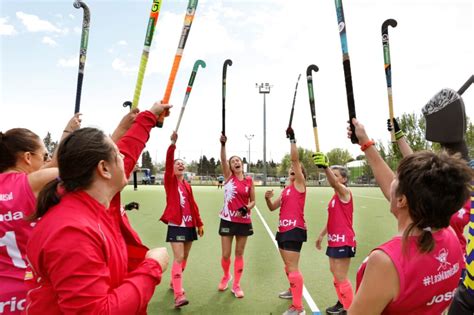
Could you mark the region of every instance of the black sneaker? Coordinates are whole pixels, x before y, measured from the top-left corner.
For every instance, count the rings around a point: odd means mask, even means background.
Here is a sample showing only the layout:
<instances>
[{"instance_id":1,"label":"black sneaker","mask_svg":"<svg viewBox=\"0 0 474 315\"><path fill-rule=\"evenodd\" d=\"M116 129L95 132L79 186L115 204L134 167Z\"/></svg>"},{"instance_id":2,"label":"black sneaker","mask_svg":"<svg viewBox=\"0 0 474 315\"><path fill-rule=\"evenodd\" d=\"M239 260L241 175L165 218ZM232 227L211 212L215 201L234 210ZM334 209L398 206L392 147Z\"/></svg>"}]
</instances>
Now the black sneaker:
<instances>
[{"instance_id":1,"label":"black sneaker","mask_svg":"<svg viewBox=\"0 0 474 315\"><path fill-rule=\"evenodd\" d=\"M337 301L337 303L333 306L330 307L326 309L326 313L329 314L346 314L345 309L344 311L343 305L339 302L341 301Z\"/></svg>"}]
</instances>

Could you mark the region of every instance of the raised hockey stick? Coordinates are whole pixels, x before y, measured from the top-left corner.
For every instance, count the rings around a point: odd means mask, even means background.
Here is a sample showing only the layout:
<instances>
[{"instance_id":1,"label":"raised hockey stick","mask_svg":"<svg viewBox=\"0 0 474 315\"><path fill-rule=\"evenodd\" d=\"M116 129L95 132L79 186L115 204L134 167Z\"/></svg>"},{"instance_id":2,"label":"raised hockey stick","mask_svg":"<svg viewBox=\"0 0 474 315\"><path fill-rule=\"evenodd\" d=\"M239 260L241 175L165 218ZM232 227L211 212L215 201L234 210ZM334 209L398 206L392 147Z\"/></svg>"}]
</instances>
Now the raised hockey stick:
<instances>
[{"instance_id":1,"label":"raised hockey stick","mask_svg":"<svg viewBox=\"0 0 474 315\"><path fill-rule=\"evenodd\" d=\"M182 31L181 37L179 42L178 47L173 63L166 89L165 94L162 100L163 104L168 104L169 102L174 83L180 63L193 20L198 3L198 0L189 0L184 21L184 25ZM167 109L161 113L158 119L157 127L161 128L163 125L165 117L169 115L169 110Z\"/></svg>"},{"instance_id":2,"label":"raised hockey stick","mask_svg":"<svg viewBox=\"0 0 474 315\"><path fill-rule=\"evenodd\" d=\"M72 5L77 9L83 8L83 21L82 28L80 49L79 62L78 76L76 94L75 106L74 113L78 113L80 110L80 104L81 100L82 88L84 73L86 58L88 43L89 32L90 20L90 11L87 5L83 1L77 0Z\"/></svg>"},{"instance_id":3,"label":"raised hockey stick","mask_svg":"<svg viewBox=\"0 0 474 315\"><path fill-rule=\"evenodd\" d=\"M349 118L350 127L352 131L351 138L351 143L358 143L358 140L355 134L355 128L352 122L352 118L356 117L355 105L354 100L350 62L348 51L345 22L343 8L342 4L342 0L335 0L336 11L339 28L339 32L341 45L343 56L343 64L345 79L346 93L348 106Z\"/></svg>"},{"instance_id":4,"label":"raised hockey stick","mask_svg":"<svg viewBox=\"0 0 474 315\"><path fill-rule=\"evenodd\" d=\"M233 63L232 60L228 59L226 59L223 66L222 88L222 135L226 136L225 135L225 111L226 93L226 80L227 68L228 66L232 66Z\"/></svg>"},{"instance_id":5,"label":"raised hockey stick","mask_svg":"<svg viewBox=\"0 0 474 315\"><path fill-rule=\"evenodd\" d=\"M153 2L148 22L143 51L142 52L138 75L135 87L133 102L126 101L123 105L125 107L130 106L130 109L139 107L138 106L144 77L149 56L150 48L151 46L156 25L158 19L162 1L160 0L153 0Z\"/></svg>"},{"instance_id":6,"label":"raised hockey stick","mask_svg":"<svg viewBox=\"0 0 474 315\"><path fill-rule=\"evenodd\" d=\"M314 138L316 150L316 152L320 152L318 133L317 126L316 116L315 105L313 88L312 71L317 72L320 70L319 69L316 65L312 64L307 67L307 72L306 70L307 78L307 82L309 98L310 107L312 119Z\"/></svg>"},{"instance_id":7,"label":"raised hockey stick","mask_svg":"<svg viewBox=\"0 0 474 315\"><path fill-rule=\"evenodd\" d=\"M202 60L197 60L194 64L192 72L189 80L184 99L181 109L180 113L175 130L177 134L178 130L186 105L190 95L193 85L197 72L200 65L203 69L204 68L206 67L206 63Z\"/></svg>"},{"instance_id":8,"label":"raised hockey stick","mask_svg":"<svg viewBox=\"0 0 474 315\"><path fill-rule=\"evenodd\" d=\"M297 93L298 85L301 75L302 74L299 74L295 88L294 96L293 99L291 112L290 117L288 128L290 128L292 127L292 123L294 111L294 109L296 98Z\"/></svg>"},{"instance_id":9,"label":"raised hockey stick","mask_svg":"<svg viewBox=\"0 0 474 315\"><path fill-rule=\"evenodd\" d=\"M394 126L393 118L394 118L393 102L392 98L391 65L390 54L389 39L388 30L388 26L395 27L397 26L397 21L393 19L388 19L383 22L381 29L383 49L385 74L387 87L389 107L389 117L391 126ZM390 134L391 132L391 141L392 143L396 142L395 132L395 128L392 128Z\"/></svg>"}]
</instances>

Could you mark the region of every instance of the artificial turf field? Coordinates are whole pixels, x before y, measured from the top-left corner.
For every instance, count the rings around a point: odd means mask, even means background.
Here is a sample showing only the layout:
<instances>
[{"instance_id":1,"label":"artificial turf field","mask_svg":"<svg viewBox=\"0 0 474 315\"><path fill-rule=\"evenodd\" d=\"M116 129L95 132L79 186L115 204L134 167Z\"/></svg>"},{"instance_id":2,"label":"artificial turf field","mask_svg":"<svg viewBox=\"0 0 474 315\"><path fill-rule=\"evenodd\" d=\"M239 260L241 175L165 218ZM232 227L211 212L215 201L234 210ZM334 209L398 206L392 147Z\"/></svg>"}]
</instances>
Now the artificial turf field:
<instances>
[{"instance_id":1,"label":"artificial turf field","mask_svg":"<svg viewBox=\"0 0 474 315\"><path fill-rule=\"evenodd\" d=\"M122 195L122 203L136 201L140 203L140 210L128 212L131 223L138 232L145 244L150 247L167 247L170 255L170 264L148 307L148 314L282 314L292 302L278 298L278 292L288 289L288 282L283 270L283 262L272 240L278 225L278 210L271 212L267 209L263 193L270 188L256 187L256 205L273 234L271 239L256 210L252 210L252 218L254 235L248 238L244 256L245 263L241 286L245 294L243 299L236 299L229 289L220 293L216 288L222 275L222 270L220 265L221 253L220 237L218 233L219 219L218 215L223 203L223 190L212 186L194 186L193 191L199 207L205 230L204 237L193 244L187 266L183 276L183 286L190 304L175 311L173 293L169 288L172 251L165 239L167 228L159 219L165 206L166 199L163 186L139 186L138 191L133 191L133 186L127 186ZM337 301L325 249L317 251L314 244L317 236L327 220L327 204L332 196L334 189L326 187L309 187L306 199L305 216L308 232L308 242L304 243L300 259L300 270L303 274L305 287L323 315L327 307L332 305ZM357 241L357 250L356 257L352 259L349 276L354 287L357 269L371 249L391 238L396 232L396 221L389 211L389 205L378 188L366 188L352 187L354 202L354 225ZM310 307L305 300L306 314L312 314ZM272 187L277 197L282 190L277 187ZM231 271L233 275L233 253Z\"/></svg>"}]
</instances>

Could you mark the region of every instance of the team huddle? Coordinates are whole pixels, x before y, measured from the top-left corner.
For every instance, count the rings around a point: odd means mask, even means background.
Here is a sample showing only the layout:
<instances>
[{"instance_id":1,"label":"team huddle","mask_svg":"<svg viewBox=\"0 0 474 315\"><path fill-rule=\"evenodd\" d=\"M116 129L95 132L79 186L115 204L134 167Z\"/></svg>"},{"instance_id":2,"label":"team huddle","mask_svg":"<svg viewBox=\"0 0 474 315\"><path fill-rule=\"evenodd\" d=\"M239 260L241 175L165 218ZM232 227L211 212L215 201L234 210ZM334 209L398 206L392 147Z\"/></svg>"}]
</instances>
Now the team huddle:
<instances>
[{"instance_id":1,"label":"team huddle","mask_svg":"<svg viewBox=\"0 0 474 315\"><path fill-rule=\"evenodd\" d=\"M120 200L120 192L125 186L159 116L169 106L156 102L149 110L140 112L136 108L126 115L110 138L96 128L80 128L80 114L76 114L66 125L58 150L50 156L40 138L28 129L16 128L0 134L0 224L1 232L0 245L1 311L5 314L55 314L70 313L145 314L148 303L168 266L168 254L165 248L148 249L130 225ZM316 248L321 249L324 236L328 237L326 250L338 300L336 304L325 311L329 314L440 314L452 304L450 314L464 314L460 310L473 300L469 297L464 300L462 294L471 294L471 274L466 268L466 243L462 232L469 219L471 170L457 152L464 153L465 144L446 146L446 153L412 152L395 120L397 141L405 156L395 174L383 160L360 123L353 119L355 133L380 188L390 204L390 209L398 223L398 234L371 252L358 271L355 294L348 276L350 260L356 253L355 233L352 226L353 196L347 185L348 173L344 167L330 164L327 157L319 151L314 156L314 163L324 171L335 193L328 204L328 221L316 241ZM224 177L224 204L219 214L222 249L221 263L224 276L216 286L219 291L229 290L238 298L245 298L240 282L244 269L244 254L247 238L253 234L251 216L255 201L255 190L252 178L244 174L242 161L239 156L226 157L227 136L220 136L222 166ZM270 211L280 209L278 231L275 235L290 287L278 296L293 301L285 314L305 314L302 298L303 276L298 266L302 244L307 241L307 228L304 217L306 197L306 172L299 160L294 130L288 127L286 134L290 141L291 166L288 171L289 183L276 199L272 189L265 192L266 205ZM173 132L167 153L165 177L166 207L161 218L168 228L166 239L173 251L170 288L174 291L174 305L178 309L188 304L182 281L192 243L204 234L204 226L190 184L183 178L186 166L183 160L174 158L178 134ZM235 238L233 275L230 271L233 239ZM467 281L460 282L461 273ZM353 132L348 126L348 137ZM471 251L472 241L467 246Z\"/></svg>"}]
</instances>

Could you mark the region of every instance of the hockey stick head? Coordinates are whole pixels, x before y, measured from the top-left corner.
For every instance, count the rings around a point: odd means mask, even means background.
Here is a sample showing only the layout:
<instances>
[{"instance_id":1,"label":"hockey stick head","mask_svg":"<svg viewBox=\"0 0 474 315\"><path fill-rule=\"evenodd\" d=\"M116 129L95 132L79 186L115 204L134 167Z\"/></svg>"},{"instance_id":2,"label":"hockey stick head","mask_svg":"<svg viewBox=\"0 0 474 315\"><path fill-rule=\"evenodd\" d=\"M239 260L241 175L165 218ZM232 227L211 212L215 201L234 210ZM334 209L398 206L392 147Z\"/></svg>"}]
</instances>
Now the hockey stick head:
<instances>
[{"instance_id":1,"label":"hockey stick head","mask_svg":"<svg viewBox=\"0 0 474 315\"><path fill-rule=\"evenodd\" d=\"M317 66L313 64L312 64L308 66L307 69L306 73L308 78L312 76L312 71L316 72L320 71L319 70L318 66Z\"/></svg>"},{"instance_id":2,"label":"hockey stick head","mask_svg":"<svg viewBox=\"0 0 474 315\"><path fill-rule=\"evenodd\" d=\"M397 21L394 19L388 19L384 21L381 28L383 34L386 34L388 31L388 26L394 27L393 28L397 26Z\"/></svg>"},{"instance_id":3,"label":"hockey stick head","mask_svg":"<svg viewBox=\"0 0 474 315\"><path fill-rule=\"evenodd\" d=\"M226 73L227 67L228 66L232 66L233 64L232 60L230 59L226 59L223 66L223 70L224 78Z\"/></svg>"},{"instance_id":4,"label":"hockey stick head","mask_svg":"<svg viewBox=\"0 0 474 315\"><path fill-rule=\"evenodd\" d=\"M206 68L206 64L205 61L199 59L197 60L196 60L193 67L193 71L197 71L200 65L202 68Z\"/></svg>"}]
</instances>

